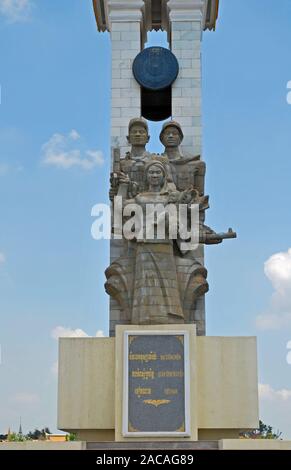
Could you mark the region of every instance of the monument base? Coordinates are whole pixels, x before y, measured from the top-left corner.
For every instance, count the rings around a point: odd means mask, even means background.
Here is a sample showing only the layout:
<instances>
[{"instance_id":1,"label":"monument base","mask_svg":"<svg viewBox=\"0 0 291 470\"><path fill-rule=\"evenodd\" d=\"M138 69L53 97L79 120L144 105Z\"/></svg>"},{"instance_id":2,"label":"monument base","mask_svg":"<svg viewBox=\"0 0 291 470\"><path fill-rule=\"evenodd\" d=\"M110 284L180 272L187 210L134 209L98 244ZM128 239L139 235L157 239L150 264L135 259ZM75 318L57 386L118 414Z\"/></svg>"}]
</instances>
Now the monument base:
<instances>
[{"instance_id":1,"label":"monument base","mask_svg":"<svg viewBox=\"0 0 291 470\"><path fill-rule=\"evenodd\" d=\"M291 450L291 441L260 439L224 439L217 441L178 442L165 442L161 443L157 442L136 442L125 443L115 442L87 442L83 441L67 442L57 442L55 443L42 441L40 442L31 441L23 442L0 442L0 450L27 450L31 451L50 450L54 451L57 450L92 450L99 451L124 450L128 451L136 449L140 451L151 450L183 450L187 451L206 450L225 450L248 451L252 450L256 451L281 450Z\"/></svg>"},{"instance_id":2,"label":"monument base","mask_svg":"<svg viewBox=\"0 0 291 470\"><path fill-rule=\"evenodd\" d=\"M77 433L78 439L89 442L115 441L133 442L144 441L217 441L223 439L237 439L241 431L257 428L259 424L256 337L196 337L195 325L161 325L150 326L118 325L116 338L61 338L59 344L58 428L65 431ZM183 330L189 337L189 358L190 384L187 407L190 426L188 435L156 435L147 437L131 434L127 436L122 427L122 417L124 413L125 391L124 387L125 347L125 332L136 334L179 334Z\"/></svg>"}]
</instances>

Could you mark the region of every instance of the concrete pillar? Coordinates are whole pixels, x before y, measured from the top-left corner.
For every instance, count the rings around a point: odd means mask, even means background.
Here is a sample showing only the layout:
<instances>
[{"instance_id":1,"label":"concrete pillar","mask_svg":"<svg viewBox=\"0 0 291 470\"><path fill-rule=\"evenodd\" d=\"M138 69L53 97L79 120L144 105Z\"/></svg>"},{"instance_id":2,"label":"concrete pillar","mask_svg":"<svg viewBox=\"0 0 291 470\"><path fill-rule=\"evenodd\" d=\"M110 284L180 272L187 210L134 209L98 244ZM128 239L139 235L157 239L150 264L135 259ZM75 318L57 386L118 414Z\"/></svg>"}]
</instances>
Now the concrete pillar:
<instances>
[{"instance_id":1,"label":"concrete pillar","mask_svg":"<svg viewBox=\"0 0 291 470\"><path fill-rule=\"evenodd\" d=\"M141 109L140 88L132 74L132 64L134 59L141 50L141 31L143 20L143 14L142 9L145 3L141 0L122 1L120 0L112 0L108 2L108 13L111 37L112 51L112 68L111 99L111 147L120 147L123 156L128 149L126 137L128 133L128 123L130 119L141 115Z\"/></svg>"},{"instance_id":2,"label":"concrete pillar","mask_svg":"<svg viewBox=\"0 0 291 470\"><path fill-rule=\"evenodd\" d=\"M183 144L183 148L188 152L192 154L202 154L202 148L201 142L202 138L201 115L201 47L202 33L204 22L206 2L199 0L171 0L168 2L170 29L171 49L177 58L179 62L180 69L178 77L172 88L172 109L173 119L177 120L182 126L185 138Z\"/></svg>"},{"instance_id":3,"label":"concrete pillar","mask_svg":"<svg viewBox=\"0 0 291 470\"><path fill-rule=\"evenodd\" d=\"M132 73L133 61L142 49L146 38L147 32L156 27L153 21L152 4L151 0L94 0L97 23L100 31L109 31L111 36L112 50L112 79L111 88L112 92L111 111L111 148L119 147L123 158L129 149L126 137L128 133L128 124L131 118L141 116L141 90ZM209 9L209 0L162 0L161 9L160 25L167 31L172 50L178 59L180 68L179 75L172 87L172 117L180 123L184 132L183 151L193 155L202 154L201 101L201 48L202 32L206 25L206 13ZM110 302L110 334L114 336L115 324L128 323L128 319L124 318L117 303L111 297ZM205 313L204 296L198 300L192 320L197 324L198 335L205 333ZM127 247L123 240L110 240L111 261L123 255ZM195 257L204 266L204 249L201 245L196 251Z\"/></svg>"},{"instance_id":4,"label":"concrete pillar","mask_svg":"<svg viewBox=\"0 0 291 470\"><path fill-rule=\"evenodd\" d=\"M172 86L172 117L181 124L184 133L183 150L188 153L194 155L202 155L202 123L201 100L202 87L201 74L201 49L202 33L204 28L207 2L203 0L169 0L167 4L169 11L169 32L171 49L177 58L179 63L179 74L177 79ZM204 296L198 299L195 311L192 320L196 322L198 335L205 335L205 300ZM204 246L200 245L195 254L197 260L204 266Z\"/></svg>"},{"instance_id":5,"label":"concrete pillar","mask_svg":"<svg viewBox=\"0 0 291 470\"><path fill-rule=\"evenodd\" d=\"M124 157L129 148L126 137L128 134L128 124L130 119L141 116L141 96L140 87L134 78L132 72L132 65L135 58L142 49L143 15L144 2L141 0L107 0L106 5L106 9L107 25L111 35L112 55L111 103L111 149L119 147L121 152L121 156ZM110 298L110 335L114 337L115 331L115 325L123 323L122 314L117 303L114 299ZM122 255L126 245L123 240L116 240L112 239L110 242L110 263Z\"/></svg>"}]
</instances>

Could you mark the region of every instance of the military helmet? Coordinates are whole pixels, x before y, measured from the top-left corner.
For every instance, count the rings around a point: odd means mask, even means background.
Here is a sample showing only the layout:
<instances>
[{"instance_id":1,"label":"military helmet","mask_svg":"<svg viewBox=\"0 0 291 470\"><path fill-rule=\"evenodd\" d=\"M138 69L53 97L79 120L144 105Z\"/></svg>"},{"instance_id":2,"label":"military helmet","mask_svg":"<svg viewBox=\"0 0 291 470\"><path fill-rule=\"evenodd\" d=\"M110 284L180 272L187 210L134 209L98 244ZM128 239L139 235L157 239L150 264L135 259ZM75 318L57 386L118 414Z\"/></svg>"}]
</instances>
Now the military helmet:
<instances>
[{"instance_id":1,"label":"military helmet","mask_svg":"<svg viewBox=\"0 0 291 470\"><path fill-rule=\"evenodd\" d=\"M140 117L141 118L134 118L130 120L128 127L128 131L130 132L131 127L137 124L143 126L146 130L148 134L149 131L147 122L144 118Z\"/></svg>"},{"instance_id":2,"label":"military helmet","mask_svg":"<svg viewBox=\"0 0 291 470\"><path fill-rule=\"evenodd\" d=\"M181 138L182 141L184 137L184 135L181 126L177 121L172 120L163 124L163 126L160 135L160 140L162 140L162 136L164 131L169 127L175 127L179 131Z\"/></svg>"}]
</instances>

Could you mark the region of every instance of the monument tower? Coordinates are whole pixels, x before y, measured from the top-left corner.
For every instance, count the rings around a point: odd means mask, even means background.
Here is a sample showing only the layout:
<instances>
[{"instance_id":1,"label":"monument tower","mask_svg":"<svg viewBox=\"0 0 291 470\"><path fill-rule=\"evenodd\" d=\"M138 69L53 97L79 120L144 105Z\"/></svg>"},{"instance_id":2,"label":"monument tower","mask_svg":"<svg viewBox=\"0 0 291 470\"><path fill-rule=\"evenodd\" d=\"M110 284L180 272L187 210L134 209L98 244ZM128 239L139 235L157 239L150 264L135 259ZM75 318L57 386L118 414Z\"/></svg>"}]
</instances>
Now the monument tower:
<instances>
[{"instance_id":1,"label":"monument tower","mask_svg":"<svg viewBox=\"0 0 291 470\"><path fill-rule=\"evenodd\" d=\"M201 156L200 161L194 160L188 164L177 166L173 169L178 174L175 182L178 189L182 190L192 185L199 189L200 194L204 196L205 165L202 158L201 94L201 43L203 31L215 29L219 0L93 0L94 8L99 32L109 31L112 45L111 120L112 168L114 151L118 148L122 158L132 149L127 137L129 133L128 125L132 119L140 117L156 121L170 119L180 124L183 134L181 145L181 153L194 156ZM196 263L196 279L189 256L176 257L177 274L181 282L182 300L186 323L196 323L198 335L205 335L205 302L204 295L208 288L206 280L207 273L204 268L204 251L202 243L192 256ZM131 322L130 315L118 299L118 293L110 297L110 335L115 336L115 324L127 324ZM166 31L171 54L161 48L144 49L148 33L153 30L161 30ZM128 247L122 240L111 240L111 262L126 254ZM198 276L204 278L196 288ZM107 283L109 293L113 291Z\"/></svg>"},{"instance_id":2,"label":"monument tower","mask_svg":"<svg viewBox=\"0 0 291 470\"><path fill-rule=\"evenodd\" d=\"M255 338L205 337L205 295L208 290L207 271L204 262L204 244L218 244L237 235L231 229L219 234L204 223L209 203L204 184L206 167L202 153L201 96L201 42L204 31L215 29L218 12L218 0L93 0L98 30L110 34L112 49L111 114L111 168L109 197L112 204L112 238L110 242L110 264L106 270L105 288L110 297L110 338L64 338L60 340L59 375L58 428L77 433L79 439L94 442L97 446L103 441L130 443L144 441L182 441L191 447L198 440L206 447L217 446L218 440L228 437L238 438L240 430L258 428L258 394ZM148 121L161 122L160 140L164 147L163 154L150 153L146 148L150 138ZM148 31L162 30L167 32L169 49L156 46L145 48ZM159 231L160 220L166 228L162 237ZM177 237L172 237L173 228L179 229ZM192 232L197 237L192 245ZM134 224L131 216L134 207ZM178 223L174 216L179 213Z\"/></svg>"}]
</instances>

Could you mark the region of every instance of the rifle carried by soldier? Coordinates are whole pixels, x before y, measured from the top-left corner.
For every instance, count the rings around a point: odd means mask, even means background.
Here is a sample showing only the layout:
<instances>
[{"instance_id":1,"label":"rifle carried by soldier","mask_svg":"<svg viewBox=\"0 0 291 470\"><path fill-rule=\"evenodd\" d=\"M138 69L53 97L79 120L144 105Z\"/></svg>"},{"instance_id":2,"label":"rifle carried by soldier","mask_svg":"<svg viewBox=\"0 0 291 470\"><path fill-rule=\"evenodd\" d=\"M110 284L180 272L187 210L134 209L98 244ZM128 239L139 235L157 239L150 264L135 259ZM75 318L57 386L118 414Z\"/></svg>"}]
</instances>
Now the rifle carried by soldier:
<instances>
[{"instance_id":1,"label":"rifle carried by soldier","mask_svg":"<svg viewBox=\"0 0 291 470\"><path fill-rule=\"evenodd\" d=\"M204 226L201 232L199 241L201 242L199 243L210 244L216 244L220 243L225 239L230 239L237 238L237 233L232 230L232 228L231 228L226 232L221 233L217 233L212 230L208 227Z\"/></svg>"},{"instance_id":2,"label":"rifle carried by soldier","mask_svg":"<svg viewBox=\"0 0 291 470\"><path fill-rule=\"evenodd\" d=\"M121 171L120 158L120 149L118 148L114 148L113 151L113 163L112 172L110 178L110 186L111 184L109 195L111 201L113 200L114 196L116 196L118 191L119 183L119 175Z\"/></svg>"},{"instance_id":3,"label":"rifle carried by soldier","mask_svg":"<svg viewBox=\"0 0 291 470\"><path fill-rule=\"evenodd\" d=\"M128 177L121 171L121 162L120 164L121 157L119 148L113 148L113 164L112 171L110 179L111 186L109 194L110 199L112 202L114 198L117 194L120 187L121 189L119 195L125 198L127 197L128 187L128 183L122 181Z\"/></svg>"}]
</instances>

